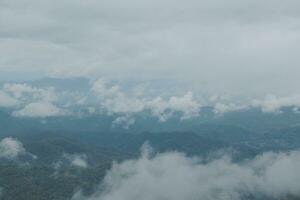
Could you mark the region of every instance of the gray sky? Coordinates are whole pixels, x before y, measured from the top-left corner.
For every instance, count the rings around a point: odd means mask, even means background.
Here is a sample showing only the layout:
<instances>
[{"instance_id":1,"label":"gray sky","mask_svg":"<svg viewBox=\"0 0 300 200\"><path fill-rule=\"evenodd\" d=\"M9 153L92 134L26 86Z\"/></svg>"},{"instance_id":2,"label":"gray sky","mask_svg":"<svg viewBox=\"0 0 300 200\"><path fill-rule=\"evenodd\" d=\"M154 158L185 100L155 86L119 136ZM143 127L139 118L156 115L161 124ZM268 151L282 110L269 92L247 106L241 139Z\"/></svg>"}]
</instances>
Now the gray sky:
<instances>
[{"instance_id":1,"label":"gray sky","mask_svg":"<svg viewBox=\"0 0 300 200\"><path fill-rule=\"evenodd\" d=\"M19 79L20 74L26 73L24 78L28 78L48 75L65 77L74 76L103 77L111 79L136 79L140 80L157 79L169 79L184 82L191 90L216 94L228 93L236 95L260 96L270 93L278 95L289 95L299 93L300 54L300 2L296 0L283 1L279 0L187 0L183 1L165 0L84 0L47 0L43 1L31 0L0 0L0 67L1 77L5 78L9 77Z\"/></svg>"}]
</instances>

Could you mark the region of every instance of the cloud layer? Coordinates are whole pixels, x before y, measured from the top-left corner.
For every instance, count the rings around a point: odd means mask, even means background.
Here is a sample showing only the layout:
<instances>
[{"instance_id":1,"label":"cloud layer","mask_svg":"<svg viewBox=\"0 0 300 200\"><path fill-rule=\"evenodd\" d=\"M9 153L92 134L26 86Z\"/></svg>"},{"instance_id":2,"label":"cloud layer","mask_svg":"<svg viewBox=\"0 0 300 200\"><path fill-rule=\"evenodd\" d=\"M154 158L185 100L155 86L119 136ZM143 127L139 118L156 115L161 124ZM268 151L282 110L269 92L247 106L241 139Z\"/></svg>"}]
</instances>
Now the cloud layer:
<instances>
[{"instance_id":1,"label":"cloud layer","mask_svg":"<svg viewBox=\"0 0 300 200\"><path fill-rule=\"evenodd\" d=\"M152 156L144 152L140 158L119 163L115 163L112 168L107 174L99 190L89 197L85 197L79 192L74 195L73 200L183 200L203 199L212 200L239 200L251 196L263 198L281 198L300 195L300 177L298 171L300 164L300 154L298 150L290 153L265 153L251 160L248 160L241 163L233 163L228 155L220 158L204 161L199 158L191 158L187 157L183 154L174 152L160 154Z\"/></svg>"},{"instance_id":2,"label":"cloud layer","mask_svg":"<svg viewBox=\"0 0 300 200\"><path fill-rule=\"evenodd\" d=\"M6 108L11 110L11 115L15 117L45 118L49 117L70 116L79 116L101 114L116 116L111 125L114 127L120 126L124 128L128 128L135 123L137 114L146 113L153 117L157 118L160 122L164 122L177 115L182 120L186 120L197 117L201 115L201 109L208 106L213 108L213 112L219 116L229 112L236 112L247 109L258 108L263 112L274 113L280 113L285 107L289 107L299 114L300 100L299 94L295 94L287 96L265 95L259 98L246 98L243 100L239 100L229 95L221 95L203 96L193 91L185 90L180 92L168 91L168 88L164 88L150 87L140 83L122 83L110 80L102 79L97 79L89 82L89 88L83 91L66 88L62 89L56 84L55 86L33 86L27 83L4 83L0 89L0 108Z\"/></svg>"},{"instance_id":3,"label":"cloud layer","mask_svg":"<svg viewBox=\"0 0 300 200\"><path fill-rule=\"evenodd\" d=\"M298 24L300 16L298 10L299 2L295 0L286 1L274 0L261 1L257 0L227 0L221 3L216 0L189 0L182 2L167 0L163 1L155 0L147 0L143 1L129 0L125 2L121 0L105 1L88 0L83 2L78 0L57 0L38 2L30 0L25 4L15 0L2 0L0 4L0 45L0 70L4 73L8 71L29 74L72 76L85 75L91 77L104 77L116 79L132 79L147 80L155 78L176 80L186 82L191 90L197 90L206 93L253 95L271 93L278 95L289 95L300 92L298 85L300 40Z\"/></svg>"}]
</instances>

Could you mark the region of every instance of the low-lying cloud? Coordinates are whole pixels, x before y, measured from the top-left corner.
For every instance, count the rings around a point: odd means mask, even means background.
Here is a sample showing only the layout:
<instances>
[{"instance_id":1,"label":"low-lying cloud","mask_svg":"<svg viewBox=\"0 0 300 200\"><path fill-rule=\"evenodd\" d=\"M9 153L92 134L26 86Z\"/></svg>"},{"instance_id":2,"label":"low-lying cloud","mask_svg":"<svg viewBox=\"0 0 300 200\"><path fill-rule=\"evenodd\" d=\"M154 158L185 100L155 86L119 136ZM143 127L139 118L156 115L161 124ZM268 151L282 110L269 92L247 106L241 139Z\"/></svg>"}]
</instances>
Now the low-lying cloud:
<instances>
[{"instance_id":1,"label":"low-lying cloud","mask_svg":"<svg viewBox=\"0 0 300 200\"><path fill-rule=\"evenodd\" d=\"M19 103L18 100L17 100L6 93L2 91L0 91L0 107L4 107L7 108L16 106Z\"/></svg>"},{"instance_id":2,"label":"low-lying cloud","mask_svg":"<svg viewBox=\"0 0 300 200\"><path fill-rule=\"evenodd\" d=\"M199 93L195 93L192 91L186 90L179 92L169 91L165 88L155 92L156 88L143 88L142 84L135 83L128 87L126 84L121 84L103 79L98 79L94 81L90 81L90 90L80 91L74 91L70 89L63 90L54 86L42 87L31 86L29 83L5 83L0 90L0 107L10 109L12 116L18 117L42 118L64 116L79 116L99 114L112 115L116 116L112 123L112 127L119 127L128 128L135 123L137 115L144 112L156 118L161 122L164 122L175 116L182 120L186 120L200 116L202 108L208 106L213 108L213 112L217 115L222 115L229 112L236 112L247 109L258 108L263 112L274 113L280 113L286 107L292 107L297 114L300 106L300 95L280 96L270 95L262 96L261 98L237 100L238 98L227 95L223 95L203 96Z\"/></svg>"},{"instance_id":3,"label":"low-lying cloud","mask_svg":"<svg viewBox=\"0 0 300 200\"><path fill-rule=\"evenodd\" d=\"M19 140L9 137L5 138L0 141L0 158L2 158L12 160L16 159L21 155L27 154L26 153L26 151L23 145Z\"/></svg>"},{"instance_id":4,"label":"low-lying cloud","mask_svg":"<svg viewBox=\"0 0 300 200\"><path fill-rule=\"evenodd\" d=\"M86 154L72 154L64 153L59 161L53 163L53 168L54 166L55 171L54 175L57 175L61 169L62 169L67 166L68 167L73 167L81 169L84 169L88 167L88 162L87 160L88 158Z\"/></svg>"},{"instance_id":5,"label":"low-lying cloud","mask_svg":"<svg viewBox=\"0 0 300 200\"><path fill-rule=\"evenodd\" d=\"M245 105L237 105L233 103L226 104L218 102L214 105L214 109L213 110L215 114L219 115L223 115L224 113L233 112L245 109L247 109L247 106Z\"/></svg>"},{"instance_id":6,"label":"low-lying cloud","mask_svg":"<svg viewBox=\"0 0 300 200\"><path fill-rule=\"evenodd\" d=\"M290 107L299 108L300 106L300 95L294 95L282 97L278 97L274 95L266 95L264 99L260 100L254 100L252 105L260 107L263 112L280 112L283 107Z\"/></svg>"},{"instance_id":7,"label":"low-lying cloud","mask_svg":"<svg viewBox=\"0 0 300 200\"><path fill-rule=\"evenodd\" d=\"M175 113L180 112L182 120L187 119L198 116L200 111L201 105L193 96L193 93L189 91L185 95L181 96L172 96L166 99L159 96L153 98L141 97L135 96L131 94L127 94L122 91L118 85L109 86L108 83L101 79L99 79L93 83L92 89L91 89L98 98L100 102L100 106L109 113L128 114L132 114L144 111L150 111L154 116L158 117L160 121L165 121Z\"/></svg>"},{"instance_id":8,"label":"low-lying cloud","mask_svg":"<svg viewBox=\"0 0 300 200\"><path fill-rule=\"evenodd\" d=\"M39 118L52 117L64 115L66 114L65 111L49 102L34 102L28 104L23 108L19 110L13 112L13 115L17 117L28 117Z\"/></svg>"},{"instance_id":9,"label":"low-lying cloud","mask_svg":"<svg viewBox=\"0 0 300 200\"><path fill-rule=\"evenodd\" d=\"M237 200L246 199L250 196L258 198L274 198L276 199L300 195L300 176L298 172L300 165L300 151L295 151L287 153L264 153L251 160L247 160L239 163L235 163L226 155L220 158L205 161L196 157L191 158L181 153L173 152L159 154L152 156L144 152L140 158L126 161L121 163L115 163L108 173L107 173L99 190L89 197L85 197L79 192L75 194L72 200L184 200L204 199L209 200Z\"/></svg>"},{"instance_id":10,"label":"low-lying cloud","mask_svg":"<svg viewBox=\"0 0 300 200\"><path fill-rule=\"evenodd\" d=\"M88 155L82 154L64 154L63 158L67 159L71 166L72 166L80 168L86 168L88 167L87 156Z\"/></svg>"},{"instance_id":11,"label":"low-lying cloud","mask_svg":"<svg viewBox=\"0 0 300 200\"><path fill-rule=\"evenodd\" d=\"M7 93L17 99L25 101L29 99L32 100L46 100L50 102L55 102L57 99L58 98L56 94L55 93L54 88L51 87L47 88L40 88L31 86L25 83L5 83L3 87L3 91Z\"/></svg>"},{"instance_id":12,"label":"low-lying cloud","mask_svg":"<svg viewBox=\"0 0 300 200\"><path fill-rule=\"evenodd\" d=\"M16 117L35 117L42 118L56 116L60 116L66 114L64 110L55 105L59 98L58 94L54 91L56 90L52 87L46 88L40 88L31 86L25 83L7 83L3 85L2 90L0 90L0 107L10 108L14 108L12 115Z\"/></svg>"}]
</instances>

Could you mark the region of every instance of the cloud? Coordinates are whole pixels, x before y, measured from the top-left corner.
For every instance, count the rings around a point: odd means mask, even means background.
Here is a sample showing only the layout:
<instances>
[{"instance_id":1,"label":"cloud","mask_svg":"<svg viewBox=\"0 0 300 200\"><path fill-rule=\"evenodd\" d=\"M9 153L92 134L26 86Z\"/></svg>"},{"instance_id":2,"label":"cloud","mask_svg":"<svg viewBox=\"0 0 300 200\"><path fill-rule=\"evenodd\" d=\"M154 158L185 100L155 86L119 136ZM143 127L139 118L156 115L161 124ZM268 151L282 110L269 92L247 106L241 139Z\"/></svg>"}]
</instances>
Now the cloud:
<instances>
[{"instance_id":1,"label":"cloud","mask_svg":"<svg viewBox=\"0 0 300 200\"><path fill-rule=\"evenodd\" d=\"M263 112L278 112L284 107L292 107L299 108L300 106L300 95L295 95L283 97L278 97L274 95L266 95L264 99L262 100L254 100L252 104L252 105L256 107L260 107Z\"/></svg>"},{"instance_id":2,"label":"cloud","mask_svg":"<svg viewBox=\"0 0 300 200\"><path fill-rule=\"evenodd\" d=\"M221 103L219 102L214 105L214 107L213 112L218 115L223 115L225 113L229 112L233 112L245 109L247 108L247 106L237 105L233 103L225 104L227 103Z\"/></svg>"},{"instance_id":3,"label":"cloud","mask_svg":"<svg viewBox=\"0 0 300 200\"><path fill-rule=\"evenodd\" d=\"M112 122L112 126L115 127L121 126L122 127L125 129L127 129L132 125L135 123L135 118L129 115L125 115L123 116L118 117Z\"/></svg>"},{"instance_id":4,"label":"cloud","mask_svg":"<svg viewBox=\"0 0 300 200\"><path fill-rule=\"evenodd\" d=\"M13 160L17 158L21 155L24 155L26 152L25 148L24 148L22 143L16 139L9 137L5 138L0 141L0 158L4 158L6 159Z\"/></svg>"},{"instance_id":5,"label":"cloud","mask_svg":"<svg viewBox=\"0 0 300 200\"><path fill-rule=\"evenodd\" d=\"M190 158L181 153L173 152L159 154L152 156L144 152L140 158L126 161L121 163L115 163L108 173L107 173L99 190L89 197L85 197L79 192L74 195L73 200L168 200L190 200L195 199L218 200L240 200L244 197L251 196L259 198L270 198L279 199L291 196L300 196L300 176L298 172L300 165L300 151L294 151L289 153L264 153L251 160L244 161L240 163L233 163L229 156L224 155L223 157L204 161L196 157Z\"/></svg>"},{"instance_id":6,"label":"cloud","mask_svg":"<svg viewBox=\"0 0 300 200\"><path fill-rule=\"evenodd\" d=\"M50 117L61 116L66 114L65 111L56 106L51 103L47 102L35 102L27 104L23 109L15 111L13 113L14 116L19 117L26 117L43 118Z\"/></svg>"},{"instance_id":7,"label":"cloud","mask_svg":"<svg viewBox=\"0 0 300 200\"><path fill-rule=\"evenodd\" d=\"M102 79L98 79L98 80L94 82L91 90L98 98L100 102L100 106L109 113L113 113L129 115L145 111L150 111L154 116L158 117L161 121L165 121L172 116L177 112L181 113L181 120L187 119L198 116L200 111L201 106L199 102L194 99L192 92L188 92L182 96L172 96L166 99L159 96L154 98L149 98L136 96L132 94L123 92L118 85L110 85ZM116 123L123 122L127 117L117 119Z\"/></svg>"},{"instance_id":8,"label":"cloud","mask_svg":"<svg viewBox=\"0 0 300 200\"><path fill-rule=\"evenodd\" d=\"M173 96L168 99L170 100L164 100L160 97L158 97L148 102L147 105L154 115L159 117L161 121L163 121L167 120L169 116L173 114L175 112L181 112L182 114L181 118L182 120L191 118L199 116L200 108L201 108L201 104L193 98L193 93L189 91L184 96L180 97Z\"/></svg>"},{"instance_id":9,"label":"cloud","mask_svg":"<svg viewBox=\"0 0 300 200\"><path fill-rule=\"evenodd\" d=\"M269 93L288 95L294 92L300 92L298 75L300 71L299 67L300 36L298 27L299 13L297 9L300 5L298 1L285 1L275 0L271 1L249 0L242 1L230 0L221 3L216 0L202 0L172 1L147 0L143 1L129 0L125 2L121 0L105 1L90 0L86 1L57 0L47 1L42 3L30 0L28 4L21 4L16 0L1 0L1 13L0 30L0 71L7 71L24 72L44 75L73 76L105 77L117 79L137 79L142 80L169 79L186 82L192 91L196 88L197 92L210 93L229 93L254 96ZM162 10L158 14L157 9Z\"/></svg>"},{"instance_id":10,"label":"cloud","mask_svg":"<svg viewBox=\"0 0 300 200\"><path fill-rule=\"evenodd\" d=\"M227 112L235 112L246 109L259 108L264 112L280 112L283 107L292 107L296 113L300 105L300 94L284 96L268 95L262 98L252 98L244 96L243 98L239 99L235 96L227 94L219 95L206 95L201 96L193 91L182 89L177 93L173 90L169 91L168 88L158 87L162 83L155 81L153 87L148 83L122 81L118 82L104 79L97 79L93 81L90 79L90 90L86 91L74 91L73 89L57 90L57 84L53 87L35 87L25 83L5 83L0 91L0 107L12 108L12 115L16 117L41 117L41 118L67 115L82 116L89 114L105 114L117 116L111 126L120 126L128 128L135 123L138 114L145 112L157 118L163 123L176 115L182 120L198 117L201 113L201 108L208 106L213 107L213 112L217 115L222 115ZM80 109L76 109L79 105Z\"/></svg>"},{"instance_id":11,"label":"cloud","mask_svg":"<svg viewBox=\"0 0 300 200\"><path fill-rule=\"evenodd\" d=\"M143 100L138 99L134 97L131 97L127 95L120 90L119 86L115 85L109 86L107 82L102 79L97 79L93 84L91 90L96 94L100 101L101 106L109 112L112 113L132 113L141 112L144 108L145 104Z\"/></svg>"},{"instance_id":12,"label":"cloud","mask_svg":"<svg viewBox=\"0 0 300 200\"><path fill-rule=\"evenodd\" d=\"M87 156L88 155L82 154L64 154L63 156L70 164L72 166L80 168L86 168L88 167Z\"/></svg>"},{"instance_id":13,"label":"cloud","mask_svg":"<svg viewBox=\"0 0 300 200\"><path fill-rule=\"evenodd\" d=\"M0 107L14 107L19 104L18 100L12 97L6 93L2 91L0 91Z\"/></svg>"},{"instance_id":14,"label":"cloud","mask_svg":"<svg viewBox=\"0 0 300 200\"><path fill-rule=\"evenodd\" d=\"M0 91L0 107L13 107L15 111L12 112L13 116L20 117L47 117L64 115L66 111L53 104L59 100L59 98L55 91L55 89L51 87L47 88L40 88L31 86L25 83L5 83Z\"/></svg>"},{"instance_id":15,"label":"cloud","mask_svg":"<svg viewBox=\"0 0 300 200\"><path fill-rule=\"evenodd\" d=\"M58 98L54 90L54 88L41 88L33 87L25 83L5 83L2 90L11 95L15 98L21 100L25 102L27 101L40 100L44 100L49 102L53 102L57 101Z\"/></svg>"}]
</instances>

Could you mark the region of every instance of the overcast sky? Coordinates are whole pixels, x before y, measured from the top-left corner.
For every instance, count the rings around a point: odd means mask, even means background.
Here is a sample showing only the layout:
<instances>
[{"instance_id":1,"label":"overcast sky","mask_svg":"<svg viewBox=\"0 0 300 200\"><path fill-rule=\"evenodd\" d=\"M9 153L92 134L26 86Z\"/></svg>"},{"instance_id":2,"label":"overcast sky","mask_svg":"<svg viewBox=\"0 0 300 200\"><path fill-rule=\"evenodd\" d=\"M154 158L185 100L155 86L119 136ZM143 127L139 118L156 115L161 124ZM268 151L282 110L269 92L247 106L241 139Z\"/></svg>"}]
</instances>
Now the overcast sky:
<instances>
[{"instance_id":1,"label":"overcast sky","mask_svg":"<svg viewBox=\"0 0 300 200\"><path fill-rule=\"evenodd\" d=\"M183 1L165 0L49 0L42 1L31 0L0 0L0 70L2 79L17 79L21 76L26 79L35 78L41 76L61 76L65 77L74 76L103 77L111 79L136 79L141 80L158 79L175 80L179 82L184 82L194 91L203 91L213 93L228 93L241 95L263 95L267 94L288 95L299 93L300 54L300 1L296 0L283 1L279 0L187 0Z\"/></svg>"}]
</instances>

